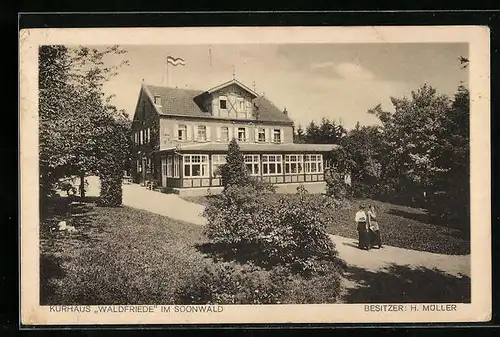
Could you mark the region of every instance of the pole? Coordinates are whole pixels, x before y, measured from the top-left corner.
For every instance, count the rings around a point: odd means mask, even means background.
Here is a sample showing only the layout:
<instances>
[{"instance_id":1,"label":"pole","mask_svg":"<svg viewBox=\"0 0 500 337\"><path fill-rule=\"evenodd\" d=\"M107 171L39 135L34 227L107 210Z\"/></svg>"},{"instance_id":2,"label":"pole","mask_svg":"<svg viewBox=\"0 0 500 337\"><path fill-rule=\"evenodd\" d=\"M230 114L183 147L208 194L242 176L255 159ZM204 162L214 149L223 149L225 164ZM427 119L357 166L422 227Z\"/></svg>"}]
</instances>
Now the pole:
<instances>
[{"instance_id":1,"label":"pole","mask_svg":"<svg viewBox=\"0 0 500 337\"><path fill-rule=\"evenodd\" d=\"M169 64L167 60L166 72L167 80L167 88L169 85Z\"/></svg>"}]
</instances>

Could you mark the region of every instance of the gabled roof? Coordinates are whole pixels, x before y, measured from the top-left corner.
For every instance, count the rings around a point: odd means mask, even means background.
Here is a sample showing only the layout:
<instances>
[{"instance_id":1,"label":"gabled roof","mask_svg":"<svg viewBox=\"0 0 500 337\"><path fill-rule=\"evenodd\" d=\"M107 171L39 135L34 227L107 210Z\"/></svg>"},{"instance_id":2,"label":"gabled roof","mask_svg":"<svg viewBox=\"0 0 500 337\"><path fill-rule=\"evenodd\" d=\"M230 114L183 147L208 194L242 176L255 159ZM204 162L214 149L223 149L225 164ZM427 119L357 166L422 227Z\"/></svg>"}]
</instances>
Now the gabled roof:
<instances>
[{"instance_id":1,"label":"gabled roof","mask_svg":"<svg viewBox=\"0 0 500 337\"><path fill-rule=\"evenodd\" d=\"M252 99L254 112L259 117L255 121L268 122L277 122L285 124L293 124L293 120L270 101L266 97L258 95L235 80L225 83L208 91L155 86L143 84L142 88L149 97L153 104L155 95L160 98L160 104L155 105L158 114L166 116L174 116L197 117L219 119L231 119L211 115L207 106L204 106L204 101L209 98L210 93L229 85L236 84L243 87L247 91L256 96Z\"/></svg>"},{"instance_id":2,"label":"gabled roof","mask_svg":"<svg viewBox=\"0 0 500 337\"><path fill-rule=\"evenodd\" d=\"M227 87L231 85L235 85L238 86L252 95L254 98L259 96L257 93L246 86L242 83L238 81L235 79L232 80L227 82L226 82L208 90L207 91L208 93L212 93Z\"/></svg>"}]
</instances>

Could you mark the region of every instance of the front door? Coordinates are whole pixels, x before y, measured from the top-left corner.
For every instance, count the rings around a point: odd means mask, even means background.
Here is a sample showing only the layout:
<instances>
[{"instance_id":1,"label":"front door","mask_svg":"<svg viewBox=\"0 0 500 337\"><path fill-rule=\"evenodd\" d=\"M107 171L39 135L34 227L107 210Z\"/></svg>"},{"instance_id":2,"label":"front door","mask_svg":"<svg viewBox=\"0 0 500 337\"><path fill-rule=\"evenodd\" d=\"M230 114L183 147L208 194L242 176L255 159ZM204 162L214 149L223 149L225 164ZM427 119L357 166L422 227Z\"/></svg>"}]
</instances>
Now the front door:
<instances>
[{"instance_id":1,"label":"front door","mask_svg":"<svg viewBox=\"0 0 500 337\"><path fill-rule=\"evenodd\" d=\"M142 159L142 180L143 184L145 184L147 179L147 160L144 156Z\"/></svg>"},{"instance_id":2,"label":"front door","mask_svg":"<svg viewBox=\"0 0 500 337\"><path fill-rule=\"evenodd\" d=\"M162 185L163 187L167 187L167 160L164 156L161 160L161 167L162 181Z\"/></svg>"}]
</instances>

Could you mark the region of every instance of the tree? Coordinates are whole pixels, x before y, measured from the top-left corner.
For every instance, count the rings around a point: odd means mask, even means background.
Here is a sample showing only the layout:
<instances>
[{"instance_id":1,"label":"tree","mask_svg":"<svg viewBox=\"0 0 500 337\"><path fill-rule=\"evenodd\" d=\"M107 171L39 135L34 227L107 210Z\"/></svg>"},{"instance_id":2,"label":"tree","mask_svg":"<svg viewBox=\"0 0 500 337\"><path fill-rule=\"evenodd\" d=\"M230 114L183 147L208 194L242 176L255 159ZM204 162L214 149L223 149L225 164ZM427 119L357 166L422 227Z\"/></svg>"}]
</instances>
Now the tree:
<instances>
[{"instance_id":1,"label":"tree","mask_svg":"<svg viewBox=\"0 0 500 337\"><path fill-rule=\"evenodd\" d=\"M71 49L64 46L42 46L39 50L39 58L40 70L39 74L40 94L39 98L40 132L39 140L40 148L40 178L41 192L45 195L50 192L51 186L61 177L72 175L79 175L83 187L85 173L100 173L103 164L115 150L123 145L115 142L110 143L108 138L109 132L120 117L120 113L110 103L111 97L106 97L103 90L103 85L110 77L115 75L118 68L129 63L124 61L115 66L106 67L102 59L109 54L121 54L125 52L117 46L109 47L101 50L82 47ZM85 197L85 189L81 188L81 196Z\"/></svg>"},{"instance_id":2,"label":"tree","mask_svg":"<svg viewBox=\"0 0 500 337\"><path fill-rule=\"evenodd\" d=\"M304 130L300 124L299 124L298 128L295 130L294 135L294 143L305 143L305 134Z\"/></svg>"},{"instance_id":3,"label":"tree","mask_svg":"<svg viewBox=\"0 0 500 337\"><path fill-rule=\"evenodd\" d=\"M384 179L395 187L398 193L412 193L416 190L424 190L430 187L435 173L441 169L436 164L436 159L439 154L438 139L441 130L440 117L448 113L450 106L450 99L444 95L439 95L433 87L425 84L416 91L411 91L411 98L390 98L395 109L394 113L383 111L379 105L368 111L377 116L382 123L383 141L386 153L383 159L384 173Z\"/></svg>"},{"instance_id":4,"label":"tree","mask_svg":"<svg viewBox=\"0 0 500 337\"><path fill-rule=\"evenodd\" d=\"M226 188L233 185L240 186L245 186L251 184L251 178L246 166L243 155L235 138L233 138L230 142L228 146L228 150L226 158L226 163L220 166L219 168L222 179L222 185Z\"/></svg>"},{"instance_id":5,"label":"tree","mask_svg":"<svg viewBox=\"0 0 500 337\"><path fill-rule=\"evenodd\" d=\"M469 178L470 170L470 139L469 135L470 99L469 91L465 86L461 85L458 89L450 109L448 113L441 116L440 121L442 126L440 130L439 139L439 150L436 159L436 166L442 168L435 173L432 188L432 192L439 192L429 204L429 212L432 217L439 221L445 221L461 229L465 230L469 228L470 182Z\"/></svg>"},{"instance_id":6,"label":"tree","mask_svg":"<svg viewBox=\"0 0 500 337\"><path fill-rule=\"evenodd\" d=\"M341 125L337 125L334 121L331 121L327 118L323 117L321 121L320 125L318 125L313 121L308 125L302 138L304 143L321 144L338 144L341 138L345 136L346 132L345 128Z\"/></svg>"}]
</instances>

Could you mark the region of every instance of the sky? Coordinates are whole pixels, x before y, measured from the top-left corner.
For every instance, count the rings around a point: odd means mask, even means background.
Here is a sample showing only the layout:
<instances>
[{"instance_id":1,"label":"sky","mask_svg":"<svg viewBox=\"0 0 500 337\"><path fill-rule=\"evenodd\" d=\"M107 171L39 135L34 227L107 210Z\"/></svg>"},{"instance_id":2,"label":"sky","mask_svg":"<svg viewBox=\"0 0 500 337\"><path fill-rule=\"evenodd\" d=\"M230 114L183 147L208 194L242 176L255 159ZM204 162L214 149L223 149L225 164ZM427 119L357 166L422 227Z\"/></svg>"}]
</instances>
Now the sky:
<instances>
[{"instance_id":1,"label":"sky","mask_svg":"<svg viewBox=\"0 0 500 337\"><path fill-rule=\"evenodd\" d=\"M121 46L127 54L108 56L105 60L106 64L116 64L121 60L127 59L131 65L119 70L119 74L110 80L105 86L106 93L115 95L113 102L119 109L125 109L132 118L136 105L141 83L202 90L206 90L233 79L233 70L236 79L251 88L264 95L281 109L286 108L295 125L307 126L312 120L320 123L322 116L338 122L348 129L353 128L357 122L364 126L378 123L375 116L368 114L367 110L381 103L383 109L393 111L390 97L408 96L426 82L431 85L440 93L452 96L460 84L468 85L468 70L461 69L458 56L468 57L468 45L463 43L395 43L329 44L266 44L157 46ZM186 66L169 66L167 75L166 56L184 58Z\"/></svg>"}]
</instances>

